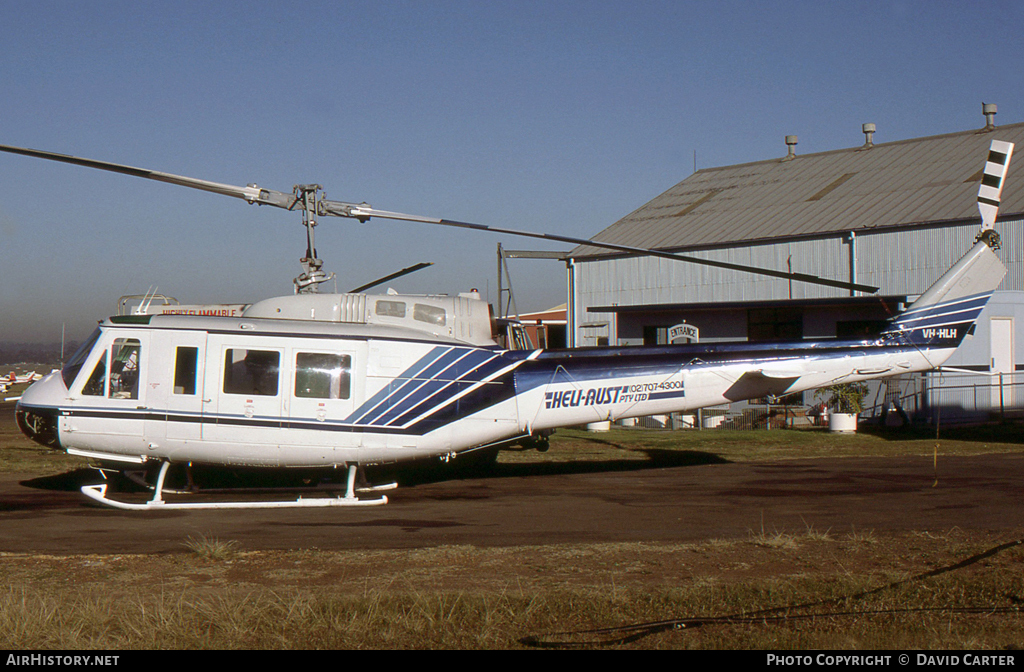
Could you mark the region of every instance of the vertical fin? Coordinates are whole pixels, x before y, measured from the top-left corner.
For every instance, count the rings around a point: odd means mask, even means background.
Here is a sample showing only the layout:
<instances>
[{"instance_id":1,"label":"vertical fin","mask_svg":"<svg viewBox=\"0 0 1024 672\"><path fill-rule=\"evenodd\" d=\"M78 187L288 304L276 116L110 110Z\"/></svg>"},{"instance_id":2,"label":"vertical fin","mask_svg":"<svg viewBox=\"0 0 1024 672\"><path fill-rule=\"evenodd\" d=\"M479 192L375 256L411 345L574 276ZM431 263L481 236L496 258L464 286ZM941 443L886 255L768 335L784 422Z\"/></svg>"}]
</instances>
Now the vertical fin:
<instances>
[{"instance_id":1,"label":"vertical fin","mask_svg":"<svg viewBox=\"0 0 1024 672\"><path fill-rule=\"evenodd\" d=\"M982 227L973 247L927 289L906 311L895 317L883 334L899 337L921 345L940 347L956 347L967 334L1007 272L1006 268L994 251L1000 247L999 235L994 229L1002 188L1014 145L1008 142L993 140L990 146L978 196L978 205L982 220Z\"/></svg>"}]
</instances>

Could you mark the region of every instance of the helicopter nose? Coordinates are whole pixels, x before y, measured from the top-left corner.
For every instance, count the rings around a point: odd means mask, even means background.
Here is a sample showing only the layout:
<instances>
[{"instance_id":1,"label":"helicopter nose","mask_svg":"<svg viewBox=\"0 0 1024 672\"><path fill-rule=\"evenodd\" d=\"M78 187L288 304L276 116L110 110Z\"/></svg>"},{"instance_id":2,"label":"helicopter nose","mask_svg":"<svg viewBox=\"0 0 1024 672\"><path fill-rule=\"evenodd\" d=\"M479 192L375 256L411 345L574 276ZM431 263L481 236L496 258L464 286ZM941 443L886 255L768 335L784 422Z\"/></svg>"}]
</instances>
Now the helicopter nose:
<instances>
[{"instance_id":1,"label":"helicopter nose","mask_svg":"<svg viewBox=\"0 0 1024 672\"><path fill-rule=\"evenodd\" d=\"M67 390L58 371L45 377L28 388L16 406L15 414L17 423L22 433L40 445L56 449L60 448L58 425L59 409L55 403L67 397Z\"/></svg>"},{"instance_id":2,"label":"helicopter nose","mask_svg":"<svg viewBox=\"0 0 1024 672\"><path fill-rule=\"evenodd\" d=\"M59 450L60 446L58 431L57 409L45 409L26 407L19 403L16 408L16 421L23 434L38 444Z\"/></svg>"}]
</instances>

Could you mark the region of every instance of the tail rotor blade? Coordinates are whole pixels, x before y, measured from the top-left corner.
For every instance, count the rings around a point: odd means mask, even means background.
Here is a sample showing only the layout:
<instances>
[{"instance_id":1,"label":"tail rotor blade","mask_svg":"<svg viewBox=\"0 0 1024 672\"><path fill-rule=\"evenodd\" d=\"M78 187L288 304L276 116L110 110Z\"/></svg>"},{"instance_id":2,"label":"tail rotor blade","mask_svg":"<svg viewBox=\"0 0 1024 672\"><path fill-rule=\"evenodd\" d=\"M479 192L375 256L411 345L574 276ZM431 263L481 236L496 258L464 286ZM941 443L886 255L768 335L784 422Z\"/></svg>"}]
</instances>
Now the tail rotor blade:
<instances>
[{"instance_id":1,"label":"tail rotor blade","mask_svg":"<svg viewBox=\"0 0 1024 672\"><path fill-rule=\"evenodd\" d=\"M993 228L1000 204L1001 192L1014 147L1014 143L992 140L987 160L983 171L983 175L978 195L978 205L982 220L982 229L985 230Z\"/></svg>"}]
</instances>

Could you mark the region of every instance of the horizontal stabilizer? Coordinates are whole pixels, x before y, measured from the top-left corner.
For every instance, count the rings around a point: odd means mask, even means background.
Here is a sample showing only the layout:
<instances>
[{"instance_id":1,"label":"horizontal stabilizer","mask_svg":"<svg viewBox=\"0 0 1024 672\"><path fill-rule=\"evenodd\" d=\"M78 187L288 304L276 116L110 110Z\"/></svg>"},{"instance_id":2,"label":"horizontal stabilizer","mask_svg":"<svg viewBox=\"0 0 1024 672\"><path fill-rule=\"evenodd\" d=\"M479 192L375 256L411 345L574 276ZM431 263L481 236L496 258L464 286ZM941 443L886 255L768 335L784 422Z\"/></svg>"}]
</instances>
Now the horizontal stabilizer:
<instances>
[{"instance_id":1,"label":"horizontal stabilizer","mask_svg":"<svg viewBox=\"0 0 1024 672\"><path fill-rule=\"evenodd\" d=\"M783 376L779 373L769 374L762 370L746 372L739 378L724 392L724 396L731 401L771 396L782 396L789 390L800 376L800 372L795 372L788 376Z\"/></svg>"}]
</instances>

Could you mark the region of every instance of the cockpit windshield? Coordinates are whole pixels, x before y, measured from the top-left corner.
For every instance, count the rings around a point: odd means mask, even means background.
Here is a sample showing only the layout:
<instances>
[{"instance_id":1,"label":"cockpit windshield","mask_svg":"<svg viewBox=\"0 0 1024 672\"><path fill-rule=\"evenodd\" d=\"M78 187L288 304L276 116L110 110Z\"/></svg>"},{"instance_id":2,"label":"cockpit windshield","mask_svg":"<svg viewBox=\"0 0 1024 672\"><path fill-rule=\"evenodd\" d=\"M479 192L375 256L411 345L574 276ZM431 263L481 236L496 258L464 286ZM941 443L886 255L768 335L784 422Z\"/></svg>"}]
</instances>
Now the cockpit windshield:
<instances>
[{"instance_id":1,"label":"cockpit windshield","mask_svg":"<svg viewBox=\"0 0 1024 672\"><path fill-rule=\"evenodd\" d=\"M61 371L62 378L66 388L70 389L73 382L96 342L101 334L101 330L97 327L89 337L75 352L70 359L64 366Z\"/></svg>"}]
</instances>

